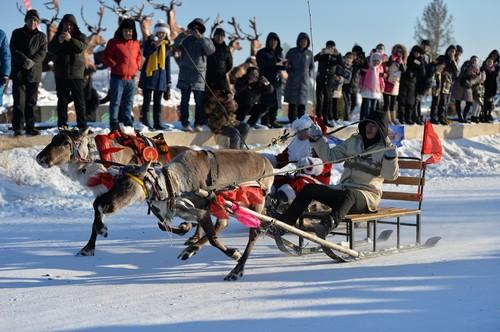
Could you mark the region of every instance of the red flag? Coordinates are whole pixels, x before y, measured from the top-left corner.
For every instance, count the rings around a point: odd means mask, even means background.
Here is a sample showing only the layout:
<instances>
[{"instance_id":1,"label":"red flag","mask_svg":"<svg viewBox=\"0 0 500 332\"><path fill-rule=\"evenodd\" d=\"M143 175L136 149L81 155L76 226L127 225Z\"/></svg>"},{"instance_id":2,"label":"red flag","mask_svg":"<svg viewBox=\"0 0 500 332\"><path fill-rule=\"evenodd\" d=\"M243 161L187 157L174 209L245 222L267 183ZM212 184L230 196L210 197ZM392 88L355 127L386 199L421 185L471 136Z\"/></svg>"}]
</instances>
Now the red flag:
<instances>
[{"instance_id":1,"label":"red flag","mask_svg":"<svg viewBox=\"0 0 500 332\"><path fill-rule=\"evenodd\" d=\"M442 156L442 145L440 139L436 133L430 121L426 119L424 126L424 130L422 146L421 154L431 154L432 156L428 158L425 162L427 164L431 164L436 163L440 161Z\"/></svg>"},{"instance_id":2,"label":"red flag","mask_svg":"<svg viewBox=\"0 0 500 332\"><path fill-rule=\"evenodd\" d=\"M31 7L30 0L23 0L23 2L25 6L25 7L27 10L31 10Z\"/></svg>"}]
</instances>

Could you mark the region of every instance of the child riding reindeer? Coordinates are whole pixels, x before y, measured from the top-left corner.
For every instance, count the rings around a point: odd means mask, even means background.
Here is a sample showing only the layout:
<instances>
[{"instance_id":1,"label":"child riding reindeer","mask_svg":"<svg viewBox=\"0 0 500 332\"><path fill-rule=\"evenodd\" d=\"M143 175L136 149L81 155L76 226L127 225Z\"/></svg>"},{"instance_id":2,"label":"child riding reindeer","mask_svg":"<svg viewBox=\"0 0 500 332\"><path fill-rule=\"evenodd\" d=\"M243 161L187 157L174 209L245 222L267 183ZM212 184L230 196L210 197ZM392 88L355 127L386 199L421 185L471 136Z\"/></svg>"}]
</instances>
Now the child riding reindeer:
<instances>
[{"instance_id":1,"label":"child riding reindeer","mask_svg":"<svg viewBox=\"0 0 500 332\"><path fill-rule=\"evenodd\" d=\"M314 122L310 116L306 114L292 123L292 128L295 130L296 134L292 141L287 148L277 155L269 154L264 154L271 162L274 168L283 168L289 165L294 165L298 168L306 167L299 172L291 175L276 176L273 185L273 195L276 200L276 207L280 208L291 203L295 198L297 193L301 191L306 184L330 184L331 170L332 164L324 164L314 151L309 141L307 132ZM324 135L327 129L319 120L319 123Z\"/></svg>"}]
</instances>

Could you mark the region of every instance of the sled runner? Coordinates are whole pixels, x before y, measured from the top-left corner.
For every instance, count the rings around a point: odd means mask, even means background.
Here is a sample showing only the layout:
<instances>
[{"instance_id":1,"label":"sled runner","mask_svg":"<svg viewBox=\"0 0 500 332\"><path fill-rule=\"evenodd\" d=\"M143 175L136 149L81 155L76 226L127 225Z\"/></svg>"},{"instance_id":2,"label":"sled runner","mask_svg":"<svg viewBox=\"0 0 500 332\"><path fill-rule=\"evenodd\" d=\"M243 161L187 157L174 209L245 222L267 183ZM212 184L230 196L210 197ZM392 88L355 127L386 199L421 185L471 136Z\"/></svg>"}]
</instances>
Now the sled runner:
<instances>
[{"instance_id":1,"label":"sled runner","mask_svg":"<svg viewBox=\"0 0 500 332\"><path fill-rule=\"evenodd\" d=\"M437 244L441 237L431 237L421 244L421 213L426 165L420 158L406 157L399 157L399 166L402 174L394 181L385 181L382 199L403 202L413 202L417 205L410 207L389 207L381 207L373 213L348 214L342 222L340 226L331 232L327 240L340 236L345 238L344 244L350 249L354 250L356 246L360 247L371 243L371 251L360 251L358 259L422 248L430 248ZM298 235L298 241L294 241L274 233L276 245L281 251L289 255L300 256L319 252L323 252L334 260L340 263L351 259L329 248L311 245L304 237ZM329 214L331 210L321 210L323 211L304 212L299 219L297 227L304 230L313 231L313 224L322 220ZM388 241L394 230L385 230L379 233L378 225L390 225L395 226L396 240L395 248L378 250L377 243ZM401 227L415 227L415 242L403 245L401 241ZM361 231L367 232L363 241L357 241L354 236Z\"/></svg>"}]
</instances>

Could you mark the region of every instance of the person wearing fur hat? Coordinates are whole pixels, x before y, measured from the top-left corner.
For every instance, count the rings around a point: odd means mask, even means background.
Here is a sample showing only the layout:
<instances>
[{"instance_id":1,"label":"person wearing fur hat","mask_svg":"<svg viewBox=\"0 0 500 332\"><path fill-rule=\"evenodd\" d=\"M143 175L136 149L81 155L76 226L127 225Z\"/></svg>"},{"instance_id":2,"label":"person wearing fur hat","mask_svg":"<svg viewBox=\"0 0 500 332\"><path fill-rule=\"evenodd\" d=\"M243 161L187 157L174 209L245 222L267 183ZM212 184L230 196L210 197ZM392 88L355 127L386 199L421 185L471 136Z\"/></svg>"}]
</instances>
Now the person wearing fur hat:
<instances>
[{"instance_id":1,"label":"person wearing fur hat","mask_svg":"<svg viewBox=\"0 0 500 332\"><path fill-rule=\"evenodd\" d=\"M27 11L24 22L24 26L13 31L10 41L11 61L11 70L10 77L12 80L12 92L14 101L12 125L15 136L22 135L23 121L25 124L25 133L29 135L38 135L39 131L35 127L35 121L34 112L36 108L38 93L38 89L42 74L42 64L47 52L47 39L45 34L38 29L40 21L40 16L36 10L32 9Z\"/></svg>"},{"instance_id":2,"label":"person wearing fur hat","mask_svg":"<svg viewBox=\"0 0 500 332\"><path fill-rule=\"evenodd\" d=\"M384 67L384 74L385 84L383 96L384 102L384 111L388 116L389 124L396 124L396 110L395 112L396 101L399 91L400 78L405 69L406 58L407 54L406 49L402 44L396 44L393 48L390 56Z\"/></svg>"},{"instance_id":3,"label":"person wearing fur hat","mask_svg":"<svg viewBox=\"0 0 500 332\"><path fill-rule=\"evenodd\" d=\"M87 128L84 87L85 55L85 50L87 46L86 37L79 29L75 16L71 14L65 14L62 19L55 35L48 45L48 50L54 57L54 63L56 87L58 100L57 105L57 111L58 119L57 124L59 128L67 128L68 114L68 104L73 101L77 117L77 126L82 131Z\"/></svg>"},{"instance_id":4,"label":"person wearing fur hat","mask_svg":"<svg viewBox=\"0 0 500 332\"><path fill-rule=\"evenodd\" d=\"M302 117L305 113L308 99L311 87L311 78L313 77L314 63L313 54L309 49L310 43L310 39L307 33L302 32L297 36L296 47L290 49L286 55L287 64L286 68L289 75L286 83L284 100L288 103L288 117L290 122L293 122L298 117Z\"/></svg>"},{"instance_id":5,"label":"person wearing fur hat","mask_svg":"<svg viewBox=\"0 0 500 332\"><path fill-rule=\"evenodd\" d=\"M135 78L141 66L142 58L141 47L137 37L137 33L134 20L130 19L124 19L120 24L112 39L107 42L103 60L111 68L110 89L109 93L110 97L109 109L110 121L110 129L115 130L119 128L119 123L129 126L133 126L132 110L135 91Z\"/></svg>"},{"instance_id":6,"label":"person wearing fur hat","mask_svg":"<svg viewBox=\"0 0 500 332\"><path fill-rule=\"evenodd\" d=\"M310 184L304 187L287 210L281 214L276 214L276 218L290 225L295 225L299 217L313 200L331 207L332 211L328 218L315 226L315 232L318 237L325 238L344 218L349 213L365 213L376 211L382 197L382 185L385 180L395 180L398 176L399 170L396 146L392 145L387 135L388 129L386 113L375 111L367 115L366 119L362 120L358 126L359 132L338 145L331 147L323 136L321 128L315 125L311 126L308 132L308 136L311 141L311 145L323 162L333 162L347 159L344 163L344 171L338 184L331 186L320 184ZM371 154L360 156L361 153L371 153ZM384 152L379 150L387 148ZM275 236L281 234L275 232Z\"/></svg>"},{"instance_id":7,"label":"person wearing fur hat","mask_svg":"<svg viewBox=\"0 0 500 332\"><path fill-rule=\"evenodd\" d=\"M182 50L179 62L179 73L177 86L181 91L180 120L184 131L194 131L189 122L189 103L191 92L193 92L196 106L195 109L195 117L194 124L196 131L202 131L202 126L206 123L204 108L204 104L205 78L207 66L207 57L215 52L215 47L211 39L203 36L206 29L202 19L196 18L188 24L187 30L177 36L174 41L174 48Z\"/></svg>"},{"instance_id":8,"label":"person wearing fur hat","mask_svg":"<svg viewBox=\"0 0 500 332\"><path fill-rule=\"evenodd\" d=\"M381 54L377 52L371 53L369 67L365 70L360 79L360 88L362 99L363 97L360 114L360 120L362 120L369 114L376 111L379 102L382 98L382 94L384 90L383 68L382 63L383 58Z\"/></svg>"},{"instance_id":9,"label":"person wearing fur hat","mask_svg":"<svg viewBox=\"0 0 500 332\"><path fill-rule=\"evenodd\" d=\"M326 128L320 118L313 119L307 113L292 123L292 129L296 132L295 136L288 146L280 153L276 155L272 154L264 154L271 162L274 168L281 169L288 165L292 164L298 167L307 167L293 175L283 175L276 176L273 185L273 195L277 200L277 207L287 206L292 203L298 193L308 184L330 184L331 171L332 165L328 164L323 165L322 161L314 151L309 140L308 130L315 122L319 124L323 133L326 133Z\"/></svg>"},{"instance_id":10,"label":"person wearing fur hat","mask_svg":"<svg viewBox=\"0 0 500 332\"><path fill-rule=\"evenodd\" d=\"M162 130L166 128L161 124L162 98L166 100L170 99L171 75L170 52L170 42L168 38L170 31L167 24L160 20L154 27L153 35L149 36L143 43L142 50L145 60L140 73L139 87L143 90L143 104L141 110L141 122L151 129ZM149 118L149 113L151 98L153 96L153 125L151 125Z\"/></svg>"}]
</instances>

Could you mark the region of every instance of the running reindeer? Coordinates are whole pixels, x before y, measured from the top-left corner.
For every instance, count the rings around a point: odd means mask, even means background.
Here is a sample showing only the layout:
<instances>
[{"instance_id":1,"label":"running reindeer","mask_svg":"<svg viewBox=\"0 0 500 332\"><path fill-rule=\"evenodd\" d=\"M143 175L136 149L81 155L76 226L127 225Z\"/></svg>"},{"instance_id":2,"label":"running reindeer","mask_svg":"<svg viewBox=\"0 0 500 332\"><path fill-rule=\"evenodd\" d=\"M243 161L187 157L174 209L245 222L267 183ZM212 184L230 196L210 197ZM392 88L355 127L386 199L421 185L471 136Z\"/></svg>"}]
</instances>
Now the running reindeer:
<instances>
[{"instance_id":1,"label":"running reindeer","mask_svg":"<svg viewBox=\"0 0 500 332\"><path fill-rule=\"evenodd\" d=\"M112 165L142 164L144 160L143 155L144 149L140 149L140 141L149 140L149 145L154 147L158 152L158 162L164 164L190 148L181 146L169 146L159 136L152 139L140 138L115 132L109 135L101 135L93 136L88 129L83 132L76 130L59 132L52 140L36 157L38 164L45 168L60 166L65 174L72 179L79 182L85 187L92 191L95 196L101 195L111 188L114 180L114 175L110 173ZM185 224L177 228L173 227L167 228L159 224L160 228L182 236L191 229L191 224ZM86 250L82 251L80 255L93 255L95 250L96 233L90 239Z\"/></svg>"},{"instance_id":2,"label":"running reindeer","mask_svg":"<svg viewBox=\"0 0 500 332\"><path fill-rule=\"evenodd\" d=\"M117 211L133 203L147 200L152 207L168 222L176 215L188 221L198 221L206 234L202 239L186 248L178 257L182 259L187 259L199 251L202 245L207 242L219 249L227 256L239 262L225 278L225 280L236 280L243 276L245 264L253 248L259 232L258 228L250 228L248 243L242 256L236 248L227 247L216 237L222 227L221 223L212 224L210 213L210 207L211 199L197 194L200 189L206 189L214 185L220 185L239 182L243 179L259 179L256 184L260 187L264 194L269 193L273 180L273 167L267 158L255 152L236 150L226 150L211 152L190 150L179 155L168 164L160 168L154 168L147 164L140 166L129 166L124 169L123 175L117 178L113 187L106 193L96 198L94 202L95 218L92 231L105 236L107 232L107 228L103 222L103 216ZM264 202L249 206L253 211L260 212L264 209Z\"/></svg>"}]
</instances>

